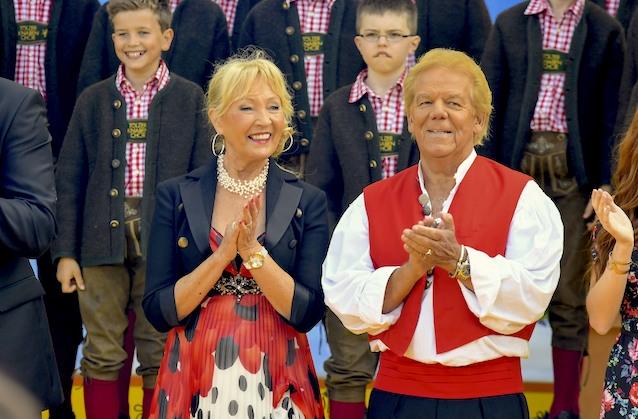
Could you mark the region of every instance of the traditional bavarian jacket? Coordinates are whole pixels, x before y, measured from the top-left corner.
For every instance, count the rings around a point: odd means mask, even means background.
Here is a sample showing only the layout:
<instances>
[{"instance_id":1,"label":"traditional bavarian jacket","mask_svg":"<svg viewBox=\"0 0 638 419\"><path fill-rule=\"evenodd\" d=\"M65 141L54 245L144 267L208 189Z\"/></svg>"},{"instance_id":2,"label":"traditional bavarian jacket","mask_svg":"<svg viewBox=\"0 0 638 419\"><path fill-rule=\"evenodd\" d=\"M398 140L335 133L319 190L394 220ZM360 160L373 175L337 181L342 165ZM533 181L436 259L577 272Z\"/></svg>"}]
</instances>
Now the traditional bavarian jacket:
<instances>
[{"instance_id":1,"label":"traditional bavarian jacket","mask_svg":"<svg viewBox=\"0 0 638 419\"><path fill-rule=\"evenodd\" d=\"M477 397L522 391L518 358L528 356L529 326L541 317L550 300L558 281L563 239L563 227L556 207L535 182L490 160L472 154L457 169L455 186L443 205L443 211L456 214L457 240L468 248L474 293L436 268L432 284L417 299L417 316L404 349L391 337L393 324L401 323L410 298L390 313L382 313L384 294L391 273L408 260L408 253L393 250L394 260L380 259L379 247L400 247L401 228L409 227L422 218L418 197L420 193L417 165L369 187L350 206L335 229L325 263L322 283L327 304L351 332L375 334L371 343L372 350L382 351L380 372L387 391L426 397L456 398ZM471 370L486 361L494 361L490 367L511 370L507 388L499 387L498 382L483 386L470 385L460 378L466 376L471 384L476 376ZM434 375L449 377L452 382L445 386L432 386L431 372L418 373L419 367L436 365ZM396 365L398 361L404 366L396 379L387 379L387 365ZM384 224L399 226L398 230L382 233ZM383 201L374 197L376 188L383 189ZM511 220L508 225L498 225L502 220ZM420 384L404 385L413 380ZM402 208L394 211L379 208ZM400 330L411 329L402 324ZM444 298L436 298L437 292Z\"/></svg>"}]
</instances>

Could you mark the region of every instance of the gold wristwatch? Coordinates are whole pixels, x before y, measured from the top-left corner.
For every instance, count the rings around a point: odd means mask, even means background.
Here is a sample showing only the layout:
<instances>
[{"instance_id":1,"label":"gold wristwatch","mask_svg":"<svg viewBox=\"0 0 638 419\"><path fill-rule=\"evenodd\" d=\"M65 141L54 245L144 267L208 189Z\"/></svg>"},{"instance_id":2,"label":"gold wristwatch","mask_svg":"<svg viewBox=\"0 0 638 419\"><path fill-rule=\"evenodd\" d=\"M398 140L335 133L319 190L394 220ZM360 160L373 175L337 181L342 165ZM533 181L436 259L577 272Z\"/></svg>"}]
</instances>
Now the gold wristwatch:
<instances>
[{"instance_id":1,"label":"gold wristwatch","mask_svg":"<svg viewBox=\"0 0 638 419\"><path fill-rule=\"evenodd\" d=\"M455 271L449 275L461 281L469 280L471 277L469 256L467 250L464 245L461 245L461 256L457 262Z\"/></svg>"},{"instance_id":2,"label":"gold wristwatch","mask_svg":"<svg viewBox=\"0 0 638 419\"><path fill-rule=\"evenodd\" d=\"M266 248L262 246L258 251L249 255L247 259L242 263L248 270L261 268L265 260L265 257L269 254Z\"/></svg>"}]
</instances>

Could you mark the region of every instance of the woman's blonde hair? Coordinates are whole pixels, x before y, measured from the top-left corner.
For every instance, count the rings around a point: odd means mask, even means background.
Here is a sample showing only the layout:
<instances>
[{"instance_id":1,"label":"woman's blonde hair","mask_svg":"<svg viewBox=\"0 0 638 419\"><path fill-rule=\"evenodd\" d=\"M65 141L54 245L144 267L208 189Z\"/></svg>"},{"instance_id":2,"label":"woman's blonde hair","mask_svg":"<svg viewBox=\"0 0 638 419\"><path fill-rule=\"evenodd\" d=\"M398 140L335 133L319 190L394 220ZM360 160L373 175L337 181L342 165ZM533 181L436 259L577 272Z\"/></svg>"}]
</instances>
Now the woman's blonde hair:
<instances>
[{"instance_id":1,"label":"woman's blonde hair","mask_svg":"<svg viewBox=\"0 0 638 419\"><path fill-rule=\"evenodd\" d=\"M280 70L263 50L251 47L240 51L221 64L216 67L212 78L209 82L206 95L207 101L207 111L214 110L217 117L222 117L234 102L245 97L256 82L265 82L280 100L286 124L284 131L274 155L276 157L282 153L286 142L294 133L294 129L291 125L294 109L292 103L292 97L285 80L284 76Z\"/></svg>"},{"instance_id":2,"label":"woman's blonde hair","mask_svg":"<svg viewBox=\"0 0 638 419\"><path fill-rule=\"evenodd\" d=\"M469 56L462 52L449 49L437 48L429 51L420 57L417 64L411 69L404 82L404 100L406 112L409 112L414 101L415 97L415 83L418 76L428 70L435 68L444 68L453 71L457 71L466 74L472 80L472 88L470 95L472 105L477 115L484 123L483 129L474 140L476 146L482 144L489 131L490 116L492 112L492 95L486 78L480 67Z\"/></svg>"}]
</instances>

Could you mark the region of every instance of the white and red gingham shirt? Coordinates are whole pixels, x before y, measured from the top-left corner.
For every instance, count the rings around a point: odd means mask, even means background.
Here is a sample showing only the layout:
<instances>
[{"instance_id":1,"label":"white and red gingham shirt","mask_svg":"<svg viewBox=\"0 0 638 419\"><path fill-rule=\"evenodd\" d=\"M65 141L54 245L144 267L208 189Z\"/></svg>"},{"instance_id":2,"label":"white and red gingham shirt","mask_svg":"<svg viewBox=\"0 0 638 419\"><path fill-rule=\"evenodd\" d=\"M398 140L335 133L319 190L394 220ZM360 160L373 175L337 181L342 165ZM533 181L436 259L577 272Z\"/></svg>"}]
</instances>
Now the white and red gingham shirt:
<instances>
[{"instance_id":1,"label":"white and red gingham shirt","mask_svg":"<svg viewBox=\"0 0 638 419\"><path fill-rule=\"evenodd\" d=\"M524 13L526 15L538 15L543 37L542 50L556 50L568 54L575 29L583 14L585 0L576 0L565 12L560 22L554 19L548 0L531 0ZM568 133L566 117L564 84L565 80L565 73L559 72L551 73L545 71L542 75L538 98L530 126L533 131L546 131Z\"/></svg>"},{"instance_id":2,"label":"white and red gingham shirt","mask_svg":"<svg viewBox=\"0 0 638 419\"><path fill-rule=\"evenodd\" d=\"M221 8L224 14L226 19L229 36L232 34L238 1L239 0L214 0Z\"/></svg>"},{"instance_id":3,"label":"white and red gingham shirt","mask_svg":"<svg viewBox=\"0 0 638 419\"><path fill-rule=\"evenodd\" d=\"M358 75L351 89L349 99L349 103L354 103L359 101L366 93L371 104L376 117L377 129L378 133L386 133L401 134L403 131L404 117L405 115L403 97L403 84L408 71L407 69L403 72L392 88L386 93L385 97L380 97L368 86L366 82L368 74L368 70L364 68ZM381 157L382 180L396 174L398 166L398 154Z\"/></svg>"},{"instance_id":4,"label":"white and red gingham shirt","mask_svg":"<svg viewBox=\"0 0 638 419\"><path fill-rule=\"evenodd\" d=\"M296 1L301 33L321 33L326 34L329 28L331 8L336 0L286 0L290 3ZM305 55L304 59L308 96L311 116L318 116L324 101L323 94L323 68L324 54L318 54L316 55Z\"/></svg>"},{"instance_id":5,"label":"white and red gingham shirt","mask_svg":"<svg viewBox=\"0 0 638 419\"><path fill-rule=\"evenodd\" d=\"M605 7L608 14L615 17L617 15L620 3L620 0L606 0L605 3Z\"/></svg>"},{"instance_id":6,"label":"white and red gingham shirt","mask_svg":"<svg viewBox=\"0 0 638 419\"><path fill-rule=\"evenodd\" d=\"M116 77L116 86L126 102L127 120L148 120L149 113L151 104L154 97L160 90L166 86L170 79L168 67L162 59L154 76L145 83L144 88L142 92L137 92L125 77L125 69L123 65L119 66ZM135 142L127 141L126 147L125 192L125 197L141 197L143 194L143 188L145 172L146 142ZM152 139L147 138L147 141Z\"/></svg>"},{"instance_id":7,"label":"white and red gingham shirt","mask_svg":"<svg viewBox=\"0 0 638 419\"><path fill-rule=\"evenodd\" d=\"M30 44L22 44L18 43L16 46L16 61L14 81L25 86L36 90L40 92L45 101L47 100L46 87L45 62L46 52L46 42ZM28 21L34 21L45 25L49 24L53 0L14 0L15 17L16 23Z\"/></svg>"},{"instance_id":8,"label":"white and red gingham shirt","mask_svg":"<svg viewBox=\"0 0 638 419\"><path fill-rule=\"evenodd\" d=\"M178 6L180 4L181 0L169 0L169 6L171 14L175 12L175 10Z\"/></svg>"}]
</instances>

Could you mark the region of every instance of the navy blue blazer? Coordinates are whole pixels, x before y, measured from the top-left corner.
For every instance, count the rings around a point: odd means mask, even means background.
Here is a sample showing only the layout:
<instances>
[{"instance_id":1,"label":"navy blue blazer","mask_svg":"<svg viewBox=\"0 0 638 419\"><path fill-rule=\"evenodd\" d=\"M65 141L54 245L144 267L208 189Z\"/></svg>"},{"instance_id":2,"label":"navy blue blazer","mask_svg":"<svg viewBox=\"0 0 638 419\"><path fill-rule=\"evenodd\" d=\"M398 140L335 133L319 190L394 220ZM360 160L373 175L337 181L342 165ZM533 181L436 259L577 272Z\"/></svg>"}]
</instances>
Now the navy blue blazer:
<instances>
[{"instance_id":1,"label":"navy blue blazer","mask_svg":"<svg viewBox=\"0 0 638 419\"><path fill-rule=\"evenodd\" d=\"M177 280L195 269L212 253L209 243L209 234L216 188L216 158L211 163L195 170L186 175L168 180L159 184L156 191L156 205L150 235L147 257L146 285L143 307L147 318L156 329L163 332L188 321L189 316L179 322L174 297L174 286ZM327 207L325 194L317 188L301 181L271 162L266 187L266 225L265 246L270 255L279 266L291 275L295 283L290 320L285 320L299 332L307 332L322 319L324 312L323 292L321 286L321 266L327 252L328 240ZM182 248L177 245L178 240L186 238L187 246Z\"/></svg>"}]
</instances>

